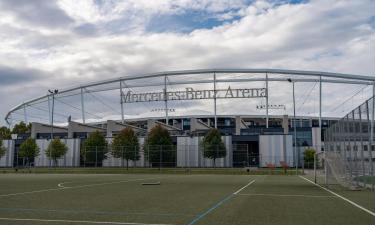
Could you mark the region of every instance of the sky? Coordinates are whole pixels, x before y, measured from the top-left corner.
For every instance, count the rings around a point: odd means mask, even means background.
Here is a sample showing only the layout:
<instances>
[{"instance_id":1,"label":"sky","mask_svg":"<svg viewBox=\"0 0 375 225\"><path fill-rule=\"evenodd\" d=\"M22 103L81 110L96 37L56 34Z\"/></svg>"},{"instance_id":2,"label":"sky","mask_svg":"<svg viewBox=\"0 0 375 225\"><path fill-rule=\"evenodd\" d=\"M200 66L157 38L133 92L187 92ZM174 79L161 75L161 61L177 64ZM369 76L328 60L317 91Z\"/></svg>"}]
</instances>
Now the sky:
<instances>
[{"instance_id":1,"label":"sky","mask_svg":"<svg viewBox=\"0 0 375 225\"><path fill-rule=\"evenodd\" d=\"M7 111L26 100L46 94L48 89L63 88L94 81L149 72L207 68L268 68L314 70L375 76L375 0L369 0L279 0L160 0L156 1L144 0L109 1L99 0L0 0L0 117L4 118ZM0 118L0 125L5 125L5 121Z\"/></svg>"}]
</instances>

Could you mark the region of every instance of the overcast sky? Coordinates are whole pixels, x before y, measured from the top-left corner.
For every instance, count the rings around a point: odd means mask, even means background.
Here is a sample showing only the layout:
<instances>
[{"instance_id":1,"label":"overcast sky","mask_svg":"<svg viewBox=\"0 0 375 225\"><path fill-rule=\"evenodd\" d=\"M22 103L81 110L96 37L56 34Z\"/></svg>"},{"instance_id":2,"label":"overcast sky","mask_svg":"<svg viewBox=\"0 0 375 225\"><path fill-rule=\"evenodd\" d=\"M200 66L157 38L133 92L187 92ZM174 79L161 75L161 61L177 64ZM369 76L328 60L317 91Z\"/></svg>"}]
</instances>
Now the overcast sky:
<instances>
[{"instance_id":1,"label":"overcast sky","mask_svg":"<svg viewBox=\"0 0 375 225\"><path fill-rule=\"evenodd\" d=\"M314 70L370 75L375 75L375 0L314 0L310 1L286 0L253 1L247 0L133 0L120 1L88 0L0 0L0 117L3 118L9 109L25 100L45 94L49 88L64 88L86 82L148 72L204 68L272 68ZM0 124L6 124L2 118Z\"/></svg>"}]
</instances>

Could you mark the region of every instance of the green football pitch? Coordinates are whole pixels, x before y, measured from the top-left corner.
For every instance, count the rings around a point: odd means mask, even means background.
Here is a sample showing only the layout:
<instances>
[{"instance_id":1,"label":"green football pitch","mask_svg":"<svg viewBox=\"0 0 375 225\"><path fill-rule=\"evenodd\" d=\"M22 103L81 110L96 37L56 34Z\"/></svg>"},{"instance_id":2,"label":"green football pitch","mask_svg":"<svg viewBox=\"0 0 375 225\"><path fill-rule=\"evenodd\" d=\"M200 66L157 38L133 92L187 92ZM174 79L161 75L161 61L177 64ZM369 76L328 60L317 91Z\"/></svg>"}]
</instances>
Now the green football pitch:
<instances>
[{"instance_id":1,"label":"green football pitch","mask_svg":"<svg viewBox=\"0 0 375 225\"><path fill-rule=\"evenodd\" d=\"M238 224L245 225L249 224L260 225L270 224L291 225L312 224L316 225L375 224L375 192L370 190L353 191L345 190L338 190L333 193L315 185L304 177L293 175L179 175L163 174L0 174L0 224L18 225L23 224L54 224L58 225L77 224L137 224L141 225L158 224L212 224L223 225ZM154 183L160 181L160 185L142 185L142 183Z\"/></svg>"}]
</instances>

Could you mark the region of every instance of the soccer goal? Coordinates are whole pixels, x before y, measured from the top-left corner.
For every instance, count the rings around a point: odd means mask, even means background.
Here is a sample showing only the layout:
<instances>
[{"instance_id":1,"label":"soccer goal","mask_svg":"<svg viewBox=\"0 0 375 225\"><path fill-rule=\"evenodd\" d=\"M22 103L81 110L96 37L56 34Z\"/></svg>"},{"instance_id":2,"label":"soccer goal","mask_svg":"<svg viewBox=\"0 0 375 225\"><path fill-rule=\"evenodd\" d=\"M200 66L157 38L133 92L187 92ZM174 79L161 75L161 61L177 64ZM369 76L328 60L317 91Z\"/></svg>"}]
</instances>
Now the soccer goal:
<instances>
[{"instance_id":1,"label":"soccer goal","mask_svg":"<svg viewBox=\"0 0 375 225\"><path fill-rule=\"evenodd\" d=\"M336 188L341 187L346 188L352 190L357 190L359 187L355 180L357 170L358 172L357 163L353 160L349 160L339 152L331 151L326 151L315 154L314 161L314 182L326 186L330 188Z\"/></svg>"}]
</instances>

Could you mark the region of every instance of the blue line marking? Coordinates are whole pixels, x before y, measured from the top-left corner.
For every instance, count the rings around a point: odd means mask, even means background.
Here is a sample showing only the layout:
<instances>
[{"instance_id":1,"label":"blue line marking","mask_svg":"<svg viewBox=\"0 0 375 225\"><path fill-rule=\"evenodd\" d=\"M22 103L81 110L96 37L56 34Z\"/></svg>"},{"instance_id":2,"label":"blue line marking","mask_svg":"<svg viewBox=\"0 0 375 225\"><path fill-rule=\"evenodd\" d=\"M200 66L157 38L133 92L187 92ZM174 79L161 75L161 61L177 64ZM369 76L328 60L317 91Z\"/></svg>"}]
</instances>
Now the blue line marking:
<instances>
[{"instance_id":1,"label":"blue line marking","mask_svg":"<svg viewBox=\"0 0 375 225\"><path fill-rule=\"evenodd\" d=\"M234 194L230 194L230 195L220 201L203 213L194 218L189 224L188 222L188 225L192 225L194 224L204 217L212 211L217 208L224 203L234 197Z\"/></svg>"}]
</instances>

